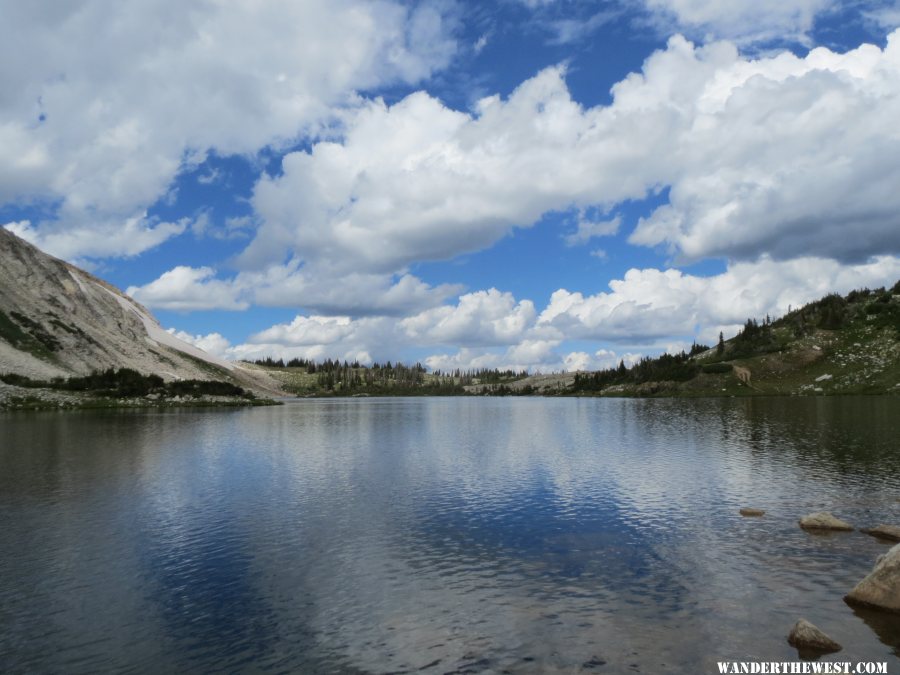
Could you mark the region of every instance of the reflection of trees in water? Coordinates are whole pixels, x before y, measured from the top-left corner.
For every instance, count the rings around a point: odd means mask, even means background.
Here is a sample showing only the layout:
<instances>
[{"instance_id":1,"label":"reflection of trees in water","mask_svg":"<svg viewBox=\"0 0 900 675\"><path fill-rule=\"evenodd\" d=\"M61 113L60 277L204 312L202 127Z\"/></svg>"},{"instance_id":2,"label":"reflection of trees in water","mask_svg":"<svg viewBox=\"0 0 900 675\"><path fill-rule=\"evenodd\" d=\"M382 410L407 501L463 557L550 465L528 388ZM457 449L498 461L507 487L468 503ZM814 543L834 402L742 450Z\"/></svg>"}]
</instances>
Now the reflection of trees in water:
<instances>
[{"instance_id":1,"label":"reflection of trees in water","mask_svg":"<svg viewBox=\"0 0 900 675\"><path fill-rule=\"evenodd\" d=\"M756 397L735 399L700 399L638 400L628 410L642 427L653 434L661 434L672 439L693 440L720 446L727 451L749 452L754 459L791 463L799 467L816 467L817 472L829 471L836 474L889 476L900 472L900 458L896 440L900 435L900 400L892 397L825 397L807 398Z\"/></svg>"},{"instance_id":2,"label":"reflection of trees in water","mask_svg":"<svg viewBox=\"0 0 900 675\"><path fill-rule=\"evenodd\" d=\"M748 444L755 449L767 451L793 452L799 462L806 465L823 464L822 469L849 475L895 475L900 469L900 456L897 452L896 440L900 431L900 401L890 398L858 397L848 398L820 398L758 399L745 399L735 403L741 405Z\"/></svg>"},{"instance_id":3,"label":"reflection of trees in water","mask_svg":"<svg viewBox=\"0 0 900 675\"><path fill-rule=\"evenodd\" d=\"M708 580L711 587L695 589L707 603L715 603L718 597L736 599L737 589L746 588L751 608L764 615L793 614L806 604L824 606L839 600L870 568L877 542L859 534L812 535L796 529L796 520L812 502L845 515L855 524L880 522L900 512L895 505L896 476L900 474L900 456L897 446L900 399L862 398L774 398L683 400L635 400L623 407L623 417L646 432L644 441L660 448L656 456L648 452L649 465L680 453L680 461L665 463L670 471L685 463L694 467L694 476L678 476L704 487L689 493L694 515L707 514L690 525L698 545L680 546L673 554L687 562L681 568L705 570L687 574L687 578ZM900 623L898 617L872 612L855 612L882 643L900 653ZM736 504L760 506L769 510L767 517L751 524L736 518ZM841 608L831 615L853 622L849 608ZM727 625L732 618L727 611L717 615L716 625ZM848 634L860 636L861 625L846 625ZM710 559L727 551L727 565ZM742 569L739 575L728 574L730 569Z\"/></svg>"}]
</instances>

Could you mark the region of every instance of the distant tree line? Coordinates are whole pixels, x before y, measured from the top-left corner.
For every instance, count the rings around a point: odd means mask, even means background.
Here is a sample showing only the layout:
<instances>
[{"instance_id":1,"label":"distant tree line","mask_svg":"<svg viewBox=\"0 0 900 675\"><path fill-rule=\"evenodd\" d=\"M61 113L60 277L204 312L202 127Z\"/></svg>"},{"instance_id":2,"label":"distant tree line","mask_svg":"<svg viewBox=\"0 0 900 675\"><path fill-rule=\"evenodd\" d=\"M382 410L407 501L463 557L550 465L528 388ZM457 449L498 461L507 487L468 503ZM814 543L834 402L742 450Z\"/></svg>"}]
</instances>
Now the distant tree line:
<instances>
[{"instance_id":1,"label":"distant tree line","mask_svg":"<svg viewBox=\"0 0 900 675\"><path fill-rule=\"evenodd\" d=\"M424 383L425 368L418 363L411 367L400 364L393 364L389 361L383 365L376 362L370 367L361 367L358 363L354 364L327 361L316 369L318 387L328 390L352 391L361 389L372 390L384 390L388 389L409 390L421 387Z\"/></svg>"},{"instance_id":2,"label":"distant tree line","mask_svg":"<svg viewBox=\"0 0 900 675\"><path fill-rule=\"evenodd\" d=\"M749 318L735 336L727 341L721 332L716 348L694 343L689 351L643 358L628 367L622 360L618 366L593 372L575 374L574 392L596 392L613 385L636 385L653 381L687 381L702 373L726 373L732 370L731 360L748 358L781 350L792 340L809 334L818 329L835 330L861 325L892 328L900 334L900 280L889 291L884 288L854 290L845 297L829 294L775 320L768 316L761 320ZM373 393L412 394L432 393L453 394L464 393L464 387L476 384L492 385L483 393L495 395L528 395L535 391L529 387L514 389L509 384L528 375L526 371L486 369L435 371L426 377L426 370L419 362L412 366L388 363L368 366L328 359L320 363L296 358L286 361L269 357L253 362L271 368L301 368L316 376L319 389L335 392L363 391ZM706 353L702 361L695 357Z\"/></svg>"},{"instance_id":3,"label":"distant tree line","mask_svg":"<svg viewBox=\"0 0 900 675\"><path fill-rule=\"evenodd\" d=\"M520 371L482 368L465 370L457 369L449 371L436 370L430 374L420 362L411 366L388 361L384 363L375 362L368 366L353 362L328 359L320 362L299 358L293 358L286 361L282 358L265 357L250 362L268 368L301 369L307 373L316 375L316 387L321 391L346 394L365 393L380 395L456 395L466 393L464 387L475 384L489 384L496 385L521 379L528 376L527 370Z\"/></svg>"},{"instance_id":4,"label":"distant tree line","mask_svg":"<svg viewBox=\"0 0 900 675\"><path fill-rule=\"evenodd\" d=\"M511 369L507 369L503 370L482 368L483 369L465 370L457 369L446 374L467 384L496 384L523 379L528 376L528 372L524 370L515 371ZM437 370L434 374L441 376L443 371Z\"/></svg>"},{"instance_id":5,"label":"distant tree line","mask_svg":"<svg viewBox=\"0 0 900 675\"><path fill-rule=\"evenodd\" d=\"M258 365L273 368L299 368L304 369L311 374L317 372L317 368L315 362L301 358L293 358L285 362L282 357L276 360L271 357L264 357L266 358L257 359L249 362ZM355 362L355 367L359 367L359 363Z\"/></svg>"}]
</instances>

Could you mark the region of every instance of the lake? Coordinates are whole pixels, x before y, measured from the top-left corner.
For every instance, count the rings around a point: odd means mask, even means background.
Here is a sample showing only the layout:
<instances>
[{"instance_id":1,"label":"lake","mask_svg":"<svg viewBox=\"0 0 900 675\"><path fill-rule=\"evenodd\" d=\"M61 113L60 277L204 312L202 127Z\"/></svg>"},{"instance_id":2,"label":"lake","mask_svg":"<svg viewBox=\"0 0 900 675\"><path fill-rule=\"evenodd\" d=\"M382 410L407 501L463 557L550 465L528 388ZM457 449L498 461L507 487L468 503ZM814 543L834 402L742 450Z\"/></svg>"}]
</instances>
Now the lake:
<instances>
[{"instance_id":1,"label":"lake","mask_svg":"<svg viewBox=\"0 0 900 675\"><path fill-rule=\"evenodd\" d=\"M857 526L900 523L900 398L765 399L407 398L304 400L269 408L0 414L0 670L6 673L171 672L430 673L717 672L716 660L797 660L785 637L798 617L809 619L846 648L824 660L888 662L888 673L900 667L900 617L853 611L841 599L890 546L858 532L814 536L796 526L800 515L826 509ZM737 510L745 505L768 510L763 518L742 518Z\"/></svg>"}]
</instances>

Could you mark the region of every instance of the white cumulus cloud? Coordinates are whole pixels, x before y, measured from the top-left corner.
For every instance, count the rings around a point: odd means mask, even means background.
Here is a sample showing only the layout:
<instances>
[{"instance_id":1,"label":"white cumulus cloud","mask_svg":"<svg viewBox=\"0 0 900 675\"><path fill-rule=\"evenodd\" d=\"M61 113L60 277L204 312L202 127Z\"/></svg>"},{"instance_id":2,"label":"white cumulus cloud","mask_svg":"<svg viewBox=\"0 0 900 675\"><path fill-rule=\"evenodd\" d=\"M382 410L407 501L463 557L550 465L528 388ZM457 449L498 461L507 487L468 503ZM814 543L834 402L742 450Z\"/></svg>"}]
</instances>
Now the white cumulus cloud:
<instances>
[{"instance_id":1,"label":"white cumulus cloud","mask_svg":"<svg viewBox=\"0 0 900 675\"><path fill-rule=\"evenodd\" d=\"M685 350L693 340L713 344L720 330L731 336L750 318L776 317L830 292L845 293L858 288L891 285L900 277L900 257L883 256L864 264L847 265L831 260L808 258L786 261L763 260L735 263L722 273L706 277L687 274L677 270L633 269L610 283L610 292L588 295L559 288L538 315L531 300L518 300L511 294L492 289L462 295L456 303L428 309L401 320L384 316L353 317L347 316L299 315L289 323L277 324L250 336L244 343L232 346L223 343L219 336L177 336L201 347L200 340L206 340L212 352L232 359L265 357L356 360L363 362L406 359L411 351L436 351L421 360L431 368L442 370L496 368L541 372L593 370L615 366L621 360L631 364L643 354ZM572 349L571 342L592 341L607 345L596 350ZM451 352L438 352L438 347L451 347Z\"/></svg>"},{"instance_id":2,"label":"white cumulus cloud","mask_svg":"<svg viewBox=\"0 0 900 675\"><path fill-rule=\"evenodd\" d=\"M612 134L618 132L604 109L583 110L570 96L560 68L547 69L523 84L505 101L493 96L480 101L475 113L456 112L424 92L416 93L391 106L379 101L367 103L346 119L346 134L340 141L317 143L310 152L291 153L283 159L283 174L260 181L252 201L264 222L241 261L249 267L282 259L286 247L308 263L327 262L329 269L395 270L416 261L444 259L491 245L516 226L529 226L549 210L642 197L647 187L640 177L628 178L635 155L643 154L662 130L643 133L643 148L629 148Z\"/></svg>"},{"instance_id":3,"label":"white cumulus cloud","mask_svg":"<svg viewBox=\"0 0 900 675\"><path fill-rule=\"evenodd\" d=\"M536 315L533 303L527 299L517 303L511 293L502 293L496 289L485 290L461 295L456 306L439 306L403 320L400 326L410 340L418 344L438 344L468 346L504 345L516 342L534 322Z\"/></svg>"},{"instance_id":4,"label":"white cumulus cloud","mask_svg":"<svg viewBox=\"0 0 900 675\"><path fill-rule=\"evenodd\" d=\"M171 328L166 331L181 340L195 346L210 354L221 357L226 358L230 357L230 349L231 345L230 341L220 334L215 332L204 335L196 335Z\"/></svg>"},{"instance_id":5,"label":"white cumulus cloud","mask_svg":"<svg viewBox=\"0 0 900 675\"><path fill-rule=\"evenodd\" d=\"M460 291L462 286L447 284L432 286L409 274L400 275L354 272L338 276L316 273L295 263L274 266L258 271L246 271L226 279L215 278L215 271L210 267L196 268L179 266L162 274L158 279L141 286L131 286L127 292L136 299L151 308L187 310L244 309L252 304L303 308L331 315L351 314L355 316L373 315L392 316L407 316L439 304Z\"/></svg>"},{"instance_id":6,"label":"white cumulus cloud","mask_svg":"<svg viewBox=\"0 0 900 675\"><path fill-rule=\"evenodd\" d=\"M671 341L678 336L694 337L708 343L722 330L731 335L749 318L761 318L768 314L775 317L831 292L846 293L853 289L891 284L900 276L900 258L884 256L862 265L845 266L831 260L808 258L780 262L766 259L751 263L736 263L723 273L708 277L690 275L677 270L631 269L622 279L609 282L611 292L587 296L561 289L553 294L549 304L538 317L537 324L553 327L569 339L609 340L628 344Z\"/></svg>"},{"instance_id":7,"label":"white cumulus cloud","mask_svg":"<svg viewBox=\"0 0 900 675\"><path fill-rule=\"evenodd\" d=\"M669 202L639 224L630 241L648 246L666 244L683 259L696 260L706 257L753 258L765 252L779 258L818 255L845 260L862 260L874 254L900 252L900 194L894 187L900 179L900 165L894 160L900 150L900 130L892 121L900 116L900 32L893 33L885 50L867 44L844 55L818 48L802 59L788 53L753 61L744 60L724 45L698 50L683 41L672 41L667 51L650 58L642 78L632 77L616 86L617 103L645 109L670 105L680 120L673 128L673 172L662 179L671 187ZM668 92L681 77L681 94Z\"/></svg>"},{"instance_id":8,"label":"white cumulus cloud","mask_svg":"<svg viewBox=\"0 0 900 675\"><path fill-rule=\"evenodd\" d=\"M350 271L395 272L418 261L445 259L490 246L516 227L528 227L550 211L595 209L607 213L619 203L668 189L668 202L640 222L629 241L644 246L668 246L678 260L693 261L712 256L753 260L764 254L783 259L812 255L849 261L900 251L900 162L900 128L892 121L900 118L900 31L881 49L870 45L842 54L818 48L802 59L787 52L762 59L745 59L730 42L699 48L679 36L613 88L613 104L585 109L571 98L562 68L548 68L521 85L505 100L495 96L482 99L473 112L455 111L421 91L391 106L376 100L347 113L343 137L285 156L282 175L262 179L252 199L263 224L239 260L248 270L282 262L287 250L317 275L337 275ZM619 221L584 221L568 241L577 243L615 231Z\"/></svg>"},{"instance_id":9,"label":"white cumulus cloud","mask_svg":"<svg viewBox=\"0 0 900 675\"><path fill-rule=\"evenodd\" d=\"M138 301L151 307L179 311L188 311L214 308L232 310L244 310L250 305L237 297L231 284L213 279L215 271L210 267L194 268L186 266L178 266L166 272L153 282L142 287L129 287L126 292Z\"/></svg>"},{"instance_id":10,"label":"white cumulus cloud","mask_svg":"<svg viewBox=\"0 0 900 675\"><path fill-rule=\"evenodd\" d=\"M276 325L250 337L250 341L256 343L274 343L292 346L305 346L327 344L337 342L353 334L356 328L349 317L298 316L289 324L282 324Z\"/></svg>"},{"instance_id":11,"label":"white cumulus cloud","mask_svg":"<svg viewBox=\"0 0 900 675\"><path fill-rule=\"evenodd\" d=\"M33 225L25 234L52 253L68 257L125 255L150 248L179 231L153 223L143 216L147 208L164 195L179 172L196 167L209 152L251 154L268 145L281 146L313 130L330 117L332 106L350 104L356 90L397 82L414 83L447 63L456 49L438 2L408 3L389 0L272 0L268 2L208 2L204 0L87 0L75 3L36 3L1 0L0 15L0 202L43 200L55 204L54 218ZM133 223L130 230L114 228L113 224Z\"/></svg>"}]
</instances>

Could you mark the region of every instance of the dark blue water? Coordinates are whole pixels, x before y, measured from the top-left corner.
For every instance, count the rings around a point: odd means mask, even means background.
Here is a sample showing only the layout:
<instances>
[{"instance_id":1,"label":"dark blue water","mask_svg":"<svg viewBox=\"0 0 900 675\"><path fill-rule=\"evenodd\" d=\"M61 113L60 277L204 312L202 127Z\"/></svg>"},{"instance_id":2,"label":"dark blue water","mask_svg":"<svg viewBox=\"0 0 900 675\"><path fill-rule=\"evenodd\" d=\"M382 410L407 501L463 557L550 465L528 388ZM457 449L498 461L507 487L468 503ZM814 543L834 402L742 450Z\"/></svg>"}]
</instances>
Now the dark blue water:
<instances>
[{"instance_id":1,"label":"dark blue water","mask_svg":"<svg viewBox=\"0 0 900 675\"><path fill-rule=\"evenodd\" d=\"M841 599L888 546L860 533L812 536L795 525L802 514L825 508L859 526L900 522L900 400L895 398L726 400L436 399L301 400L278 408L14 414L0 415L0 671L13 673L164 672L514 672L716 672L715 660L796 660L784 637L802 615L846 646L833 660L887 660L890 673L900 666L900 618L854 613ZM742 505L768 509L762 519L740 518Z\"/></svg>"}]
</instances>

